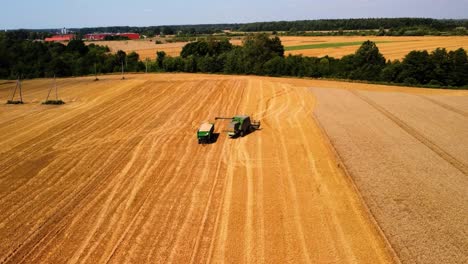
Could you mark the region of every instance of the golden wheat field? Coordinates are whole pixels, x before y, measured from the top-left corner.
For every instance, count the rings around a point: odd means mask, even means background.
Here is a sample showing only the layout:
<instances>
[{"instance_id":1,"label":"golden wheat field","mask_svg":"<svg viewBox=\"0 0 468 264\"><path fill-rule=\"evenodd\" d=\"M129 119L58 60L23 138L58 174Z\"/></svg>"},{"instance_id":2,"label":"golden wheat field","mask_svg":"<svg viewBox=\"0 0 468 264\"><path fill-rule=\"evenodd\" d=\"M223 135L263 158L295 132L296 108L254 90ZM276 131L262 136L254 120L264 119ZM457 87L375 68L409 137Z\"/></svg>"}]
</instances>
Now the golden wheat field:
<instances>
[{"instance_id":1,"label":"golden wheat field","mask_svg":"<svg viewBox=\"0 0 468 264\"><path fill-rule=\"evenodd\" d=\"M439 37L435 36L413 37L381 37L369 36L365 37L357 36L345 37L341 36L331 37L292 37L286 36L280 38L285 47L289 47L318 44L349 43L363 42L367 40L375 41L383 55L388 59L401 59L412 50L426 50L430 52L438 48L445 48L448 50L454 50L461 48L468 50L468 36L463 36ZM109 41L87 42L88 43L94 43L100 45L107 45L114 52L121 50L128 52L134 51L140 54L140 58L143 60L147 58L153 60L156 58L156 51L164 51L170 56L178 56L186 43L174 43L156 44L147 40L134 40L132 41ZM360 44L354 44L349 46L316 48L286 51L287 54L321 57L326 55L337 58L354 53L358 48ZM241 45L243 41L237 40L230 41L235 45Z\"/></svg>"},{"instance_id":2,"label":"golden wheat field","mask_svg":"<svg viewBox=\"0 0 468 264\"><path fill-rule=\"evenodd\" d=\"M48 79L32 80L23 82L24 105L0 105L0 263L109 263L458 263L466 263L468 256L466 191L468 187L468 92L371 85L318 80L191 74L133 74L122 80L116 75L101 76L97 83L90 77L58 79L59 97L67 103L61 106L41 105L53 80ZM224 132L226 122L216 121L217 141L208 145L197 145L196 130L203 121L214 121L215 116L230 116L246 113L261 122L261 129L241 138L231 139ZM16 83L1 81L0 98L5 101Z\"/></svg>"},{"instance_id":3,"label":"golden wheat field","mask_svg":"<svg viewBox=\"0 0 468 264\"><path fill-rule=\"evenodd\" d=\"M84 42L88 45L92 43L97 45L108 46L111 51L115 53L119 50L122 50L128 53L133 51L137 52L140 56L141 61L147 58L154 60L156 57L156 51L162 51L166 52L170 56L179 56L182 49L187 43L183 42L173 43L157 44L153 41L145 40L124 40L122 41L102 41Z\"/></svg>"},{"instance_id":4,"label":"golden wheat field","mask_svg":"<svg viewBox=\"0 0 468 264\"><path fill-rule=\"evenodd\" d=\"M379 49L386 59L394 60L404 58L405 55L414 50L427 50L429 53L437 48L445 48L448 50L454 50L461 48L468 49L468 36L462 36L440 37L433 36L415 37L389 37L385 36L381 37L370 36L362 37L356 37L352 36L350 37L282 37L281 39L285 47L306 45L311 44L333 43L362 42L369 40L376 42ZM346 55L352 54L361 46L357 44L352 46L336 47L313 49L296 50L288 52L288 54L300 54L307 56L321 57L326 55L337 58L340 58Z\"/></svg>"}]
</instances>

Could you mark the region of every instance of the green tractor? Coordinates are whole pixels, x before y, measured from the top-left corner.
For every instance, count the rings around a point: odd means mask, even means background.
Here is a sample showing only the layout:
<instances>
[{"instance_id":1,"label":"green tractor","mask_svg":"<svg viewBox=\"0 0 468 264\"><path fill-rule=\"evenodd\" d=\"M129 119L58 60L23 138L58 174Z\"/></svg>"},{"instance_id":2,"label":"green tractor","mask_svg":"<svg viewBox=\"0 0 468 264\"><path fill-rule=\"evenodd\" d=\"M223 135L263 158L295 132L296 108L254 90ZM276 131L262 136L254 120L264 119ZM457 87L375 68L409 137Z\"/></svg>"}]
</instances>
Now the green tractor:
<instances>
[{"instance_id":1,"label":"green tractor","mask_svg":"<svg viewBox=\"0 0 468 264\"><path fill-rule=\"evenodd\" d=\"M217 117L214 119L218 120L220 119L231 120L231 121L228 126L227 130L228 134L231 138L241 136L239 137L243 137L249 133L259 129L260 127L260 121L255 121L251 120L250 116L244 115L237 115L239 116L229 117Z\"/></svg>"},{"instance_id":2,"label":"green tractor","mask_svg":"<svg viewBox=\"0 0 468 264\"><path fill-rule=\"evenodd\" d=\"M202 123L200 127L197 132L198 144L208 144L212 142L214 137L213 138L214 130L214 124L210 123Z\"/></svg>"}]
</instances>

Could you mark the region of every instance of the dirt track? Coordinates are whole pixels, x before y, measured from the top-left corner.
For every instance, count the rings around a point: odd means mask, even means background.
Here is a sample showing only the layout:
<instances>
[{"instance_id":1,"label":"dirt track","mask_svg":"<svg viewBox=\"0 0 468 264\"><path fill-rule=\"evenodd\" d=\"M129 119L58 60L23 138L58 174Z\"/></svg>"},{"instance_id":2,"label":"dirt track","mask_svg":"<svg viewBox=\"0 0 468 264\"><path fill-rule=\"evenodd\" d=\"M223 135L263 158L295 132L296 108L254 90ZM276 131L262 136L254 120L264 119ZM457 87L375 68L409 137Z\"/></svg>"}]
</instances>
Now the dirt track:
<instances>
[{"instance_id":1,"label":"dirt track","mask_svg":"<svg viewBox=\"0 0 468 264\"><path fill-rule=\"evenodd\" d=\"M18 106L0 105L0 230L0 263L38 262L143 263L261 262L274 263L392 263L392 252L369 215L351 181L343 172L337 162L325 136L312 117L316 102L313 94L304 86L291 81L268 78L194 75L134 75L121 82L118 76L104 76L98 83L89 78L59 80L60 96L68 103L61 107L40 105L50 84L50 80L26 81L23 86L26 104ZM222 132L215 144L204 146L197 145L195 133L198 124L219 115L230 116L244 112L262 121L262 129L243 138L231 140ZM0 98L6 98L12 83L0 85ZM216 130L221 133L223 125L218 122Z\"/></svg>"}]
</instances>

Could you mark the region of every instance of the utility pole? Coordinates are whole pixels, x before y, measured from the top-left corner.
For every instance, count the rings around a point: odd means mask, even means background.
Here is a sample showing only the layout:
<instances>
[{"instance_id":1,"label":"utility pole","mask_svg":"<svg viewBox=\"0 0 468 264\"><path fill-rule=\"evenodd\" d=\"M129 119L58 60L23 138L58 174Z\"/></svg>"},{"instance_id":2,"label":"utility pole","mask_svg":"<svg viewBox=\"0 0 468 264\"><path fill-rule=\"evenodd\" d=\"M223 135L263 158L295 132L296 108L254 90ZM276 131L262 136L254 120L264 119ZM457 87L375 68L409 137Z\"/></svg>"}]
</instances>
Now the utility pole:
<instances>
[{"instance_id":1,"label":"utility pole","mask_svg":"<svg viewBox=\"0 0 468 264\"><path fill-rule=\"evenodd\" d=\"M16 85L11 98L7 102L7 104L23 104L22 90L21 79L21 75L18 75L18 77ZM19 91L20 100L18 101L13 100L15 99L16 91L19 90Z\"/></svg>"},{"instance_id":2,"label":"utility pole","mask_svg":"<svg viewBox=\"0 0 468 264\"><path fill-rule=\"evenodd\" d=\"M23 103L22 90L22 86L21 81L20 79L19 86L20 100L21 103Z\"/></svg>"},{"instance_id":3,"label":"utility pole","mask_svg":"<svg viewBox=\"0 0 468 264\"><path fill-rule=\"evenodd\" d=\"M53 87L51 86L48 93L45 103L46 104L50 103L49 102L50 94L53 88L54 90L55 88L55 93L56 97L55 101L58 101L58 90L56 80L56 76L54 73L54 85Z\"/></svg>"},{"instance_id":4,"label":"utility pole","mask_svg":"<svg viewBox=\"0 0 468 264\"><path fill-rule=\"evenodd\" d=\"M96 63L94 63L95 73L95 81L98 81L99 80L97 76L97 67Z\"/></svg>"},{"instance_id":5,"label":"utility pole","mask_svg":"<svg viewBox=\"0 0 468 264\"><path fill-rule=\"evenodd\" d=\"M55 72L54 75L53 80L54 82L53 86L50 86L47 96L46 101L42 103L44 104L47 105L59 105L66 104L61 100L59 100L58 95L58 88L56 78ZM53 89L55 89L55 100L49 100L52 90Z\"/></svg>"},{"instance_id":6,"label":"utility pole","mask_svg":"<svg viewBox=\"0 0 468 264\"><path fill-rule=\"evenodd\" d=\"M18 76L17 82L14 90L13 93L11 100L8 100L12 102L14 101L15 94L16 96L16 91L18 88L20 84L19 85L20 81L20 77Z\"/></svg>"},{"instance_id":7,"label":"utility pole","mask_svg":"<svg viewBox=\"0 0 468 264\"><path fill-rule=\"evenodd\" d=\"M50 94L52 89L52 85L49 89L48 94L46 98L45 104L46 103L49 101ZM54 75L54 81L55 79L55 73Z\"/></svg>"},{"instance_id":8,"label":"utility pole","mask_svg":"<svg viewBox=\"0 0 468 264\"><path fill-rule=\"evenodd\" d=\"M121 61L122 73L122 78L120 79L124 80L125 79L124 74L124 66L123 61Z\"/></svg>"},{"instance_id":9,"label":"utility pole","mask_svg":"<svg viewBox=\"0 0 468 264\"><path fill-rule=\"evenodd\" d=\"M54 73L54 84L56 97L56 101L58 101L58 89L57 88L56 77Z\"/></svg>"}]
</instances>

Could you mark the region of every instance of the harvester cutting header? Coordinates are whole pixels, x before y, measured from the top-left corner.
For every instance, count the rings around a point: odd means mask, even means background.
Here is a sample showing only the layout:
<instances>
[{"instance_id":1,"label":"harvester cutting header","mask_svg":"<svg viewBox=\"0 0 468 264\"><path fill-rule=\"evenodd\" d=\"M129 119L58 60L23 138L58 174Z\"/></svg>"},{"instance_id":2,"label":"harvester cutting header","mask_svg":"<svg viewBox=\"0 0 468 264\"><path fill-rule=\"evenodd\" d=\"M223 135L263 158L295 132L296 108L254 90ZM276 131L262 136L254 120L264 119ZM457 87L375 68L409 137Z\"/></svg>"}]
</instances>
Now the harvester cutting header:
<instances>
[{"instance_id":1,"label":"harvester cutting header","mask_svg":"<svg viewBox=\"0 0 468 264\"><path fill-rule=\"evenodd\" d=\"M237 115L239 116L229 117L216 117L215 120L219 120L222 119L227 120L231 120L231 121L228 126L227 132L230 137L235 137L239 136L243 137L249 133L254 131L260 128L260 121L255 121L251 120L250 116L244 115Z\"/></svg>"}]
</instances>

